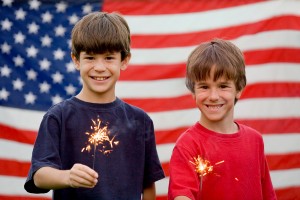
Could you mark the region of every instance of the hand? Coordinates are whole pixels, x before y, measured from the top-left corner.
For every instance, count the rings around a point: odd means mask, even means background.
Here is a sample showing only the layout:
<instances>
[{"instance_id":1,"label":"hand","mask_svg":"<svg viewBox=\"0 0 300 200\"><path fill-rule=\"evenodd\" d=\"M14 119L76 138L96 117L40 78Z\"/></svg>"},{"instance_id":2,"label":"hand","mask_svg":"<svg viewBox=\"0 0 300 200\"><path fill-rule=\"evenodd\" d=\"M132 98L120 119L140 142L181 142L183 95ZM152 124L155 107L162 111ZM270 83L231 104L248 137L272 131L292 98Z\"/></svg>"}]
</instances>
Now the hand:
<instances>
[{"instance_id":1,"label":"hand","mask_svg":"<svg viewBox=\"0 0 300 200\"><path fill-rule=\"evenodd\" d=\"M75 188L83 187L84 188L92 188L97 184L98 180L98 173L89 167L85 165L79 164L74 164L69 173L69 183L70 187Z\"/></svg>"}]
</instances>

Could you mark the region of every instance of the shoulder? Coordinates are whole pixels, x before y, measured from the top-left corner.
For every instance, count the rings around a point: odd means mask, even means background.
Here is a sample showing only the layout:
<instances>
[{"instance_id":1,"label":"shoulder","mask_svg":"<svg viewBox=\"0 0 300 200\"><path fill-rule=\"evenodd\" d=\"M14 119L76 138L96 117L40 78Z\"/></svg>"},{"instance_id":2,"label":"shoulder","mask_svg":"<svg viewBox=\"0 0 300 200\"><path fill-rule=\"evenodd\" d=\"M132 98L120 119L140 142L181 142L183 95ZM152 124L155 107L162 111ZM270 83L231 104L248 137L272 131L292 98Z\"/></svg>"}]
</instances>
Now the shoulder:
<instances>
[{"instance_id":1,"label":"shoulder","mask_svg":"<svg viewBox=\"0 0 300 200\"><path fill-rule=\"evenodd\" d=\"M58 103L51 106L48 110L49 111L54 111L59 110L66 107L66 106L70 105L73 100L71 97L70 99L66 99Z\"/></svg>"},{"instance_id":2,"label":"shoulder","mask_svg":"<svg viewBox=\"0 0 300 200\"><path fill-rule=\"evenodd\" d=\"M177 139L175 145L177 147L190 147L194 145L197 145L200 134L200 133L196 126L198 125L194 125L188 128L180 134L180 135Z\"/></svg>"},{"instance_id":3,"label":"shoulder","mask_svg":"<svg viewBox=\"0 0 300 200\"><path fill-rule=\"evenodd\" d=\"M242 124L238 123L238 125L241 131L247 132L255 135L261 135L261 133L257 130L247 125Z\"/></svg>"},{"instance_id":4,"label":"shoulder","mask_svg":"<svg viewBox=\"0 0 300 200\"><path fill-rule=\"evenodd\" d=\"M242 124L240 124L238 123L241 133L245 136L249 138L254 138L252 139L260 140L262 141L263 139L262 134L257 130L249 126Z\"/></svg>"},{"instance_id":5,"label":"shoulder","mask_svg":"<svg viewBox=\"0 0 300 200\"><path fill-rule=\"evenodd\" d=\"M76 105L75 107L75 103L73 99L74 98L70 98L62 101L61 102L51 106L47 111L44 116L49 116L58 117L62 115L62 113L66 113L70 111L71 110L75 111Z\"/></svg>"}]
</instances>

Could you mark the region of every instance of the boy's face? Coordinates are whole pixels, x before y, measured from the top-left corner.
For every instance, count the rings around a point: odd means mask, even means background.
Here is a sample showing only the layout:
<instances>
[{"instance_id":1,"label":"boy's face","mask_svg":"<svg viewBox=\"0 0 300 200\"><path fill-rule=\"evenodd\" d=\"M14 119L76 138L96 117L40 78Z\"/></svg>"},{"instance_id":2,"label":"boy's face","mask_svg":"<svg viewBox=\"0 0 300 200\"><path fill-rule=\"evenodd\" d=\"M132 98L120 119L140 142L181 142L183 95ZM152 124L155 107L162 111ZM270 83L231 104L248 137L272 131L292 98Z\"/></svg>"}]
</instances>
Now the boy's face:
<instances>
[{"instance_id":1,"label":"boy's face","mask_svg":"<svg viewBox=\"0 0 300 200\"><path fill-rule=\"evenodd\" d=\"M98 54L87 54L86 52L82 52L81 51L79 61L72 55L73 61L76 67L80 72L81 77L83 82L83 87L81 93L81 98L83 94L83 99L93 102L97 102L100 96L102 100L109 101L113 101L115 98L115 85L120 75L120 70L126 70L127 66L130 59L130 56L121 61L121 52Z\"/></svg>"},{"instance_id":2,"label":"boy's face","mask_svg":"<svg viewBox=\"0 0 300 200\"><path fill-rule=\"evenodd\" d=\"M232 80L228 80L223 77L220 78L216 81L213 80L213 73L207 79L203 81L199 81L195 82L195 92L193 95L197 106L201 112L201 116L200 121L201 124L207 127L214 127L215 125L222 124L226 123L231 125L233 121L233 117L235 100L236 99L240 98L241 92L237 92L234 82Z\"/></svg>"}]
</instances>

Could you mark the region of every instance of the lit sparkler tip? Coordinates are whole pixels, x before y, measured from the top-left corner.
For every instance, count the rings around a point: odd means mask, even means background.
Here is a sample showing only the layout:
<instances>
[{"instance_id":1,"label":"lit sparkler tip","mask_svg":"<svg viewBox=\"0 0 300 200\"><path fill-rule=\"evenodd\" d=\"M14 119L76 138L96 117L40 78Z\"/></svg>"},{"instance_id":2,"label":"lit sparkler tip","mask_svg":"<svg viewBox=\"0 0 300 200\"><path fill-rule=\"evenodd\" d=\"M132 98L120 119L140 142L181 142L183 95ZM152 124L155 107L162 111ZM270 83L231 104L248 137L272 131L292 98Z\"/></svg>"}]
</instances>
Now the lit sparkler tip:
<instances>
[{"instance_id":1,"label":"lit sparkler tip","mask_svg":"<svg viewBox=\"0 0 300 200\"><path fill-rule=\"evenodd\" d=\"M198 157L193 157L193 161L188 161L191 163L195 166L195 171L199 177L200 179L200 195L201 195L203 180L203 176L204 176L213 172L213 168L214 166L210 164L210 161L206 160L205 159L200 157L200 155L196 156ZM224 160L223 160L216 163L214 164L216 165L220 164L224 162ZM202 200L202 197L201 198Z\"/></svg>"},{"instance_id":2,"label":"lit sparkler tip","mask_svg":"<svg viewBox=\"0 0 300 200\"><path fill-rule=\"evenodd\" d=\"M195 170L197 174L201 177L202 177L212 172L213 171L213 167L208 160L206 160L202 158L198 155L198 156L193 158L194 162L193 161L189 161L194 165L195 165Z\"/></svg>"},{"instance_id":3,"label":"lit sparkler tip","mask_svg":"<svg viewBox=\"0 0 300 200\"><path fill-rule=\"evenodd\" d=\"M211 165L210 161L206 160L205 159L200 157L200 155L196 156L198 157L193 157L193 161L189 161L194 165L195 165L195 170L197 174L201 177L202 177L212 172L213 171L213 167L215 166ZM220 161L214 164L217 165L225 162L224 161L224 160Z\"/></svg>"},{"instance_id":4,"label":"lit sparkler tip","mask_svg":"<svg viewBox=\"0 0 300 200\"><path fill-rule=\"evenodd\" d=\"M91 130L93 130L93 132L86 132L85 134L89 136L88 139L88 145L84 148L81 151L81 152L86 151L90 152L90 151L92 147L94 151L93 158L94 156L93 165L93 169L94 167L94 166L96 151L98 151L106 155L112 152L113 147L119 144L119 141L114 141L115 137L115 135L111 140L109 136L110 132L108 129L108 124L102 125L102 121L98 118L97 120L93 120L92 118L92 123ZM100 147L97 149L98 145Z\"/></svg>"}]
</instances>

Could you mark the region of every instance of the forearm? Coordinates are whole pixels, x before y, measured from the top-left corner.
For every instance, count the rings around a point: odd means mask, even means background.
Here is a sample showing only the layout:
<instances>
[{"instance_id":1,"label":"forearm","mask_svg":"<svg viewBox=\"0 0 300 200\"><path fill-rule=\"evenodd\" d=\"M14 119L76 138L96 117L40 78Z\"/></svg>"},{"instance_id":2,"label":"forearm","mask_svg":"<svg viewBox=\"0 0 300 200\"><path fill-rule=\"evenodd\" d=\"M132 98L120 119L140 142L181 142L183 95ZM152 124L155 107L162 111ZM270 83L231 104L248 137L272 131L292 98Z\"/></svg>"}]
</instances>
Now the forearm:
<instances>
[{"instance_id":1,"label":"forearm","mask_svg":"<svg viewBox=\"0 0 300 200\"><path fill-rule=\"evenodd\" d=\"M144 188L143 192L143 196L142 200L155 200L156 196L155 183L152 183L151 185L146 188Z\"/></svg>"},{"instance_id":2,"label":"forearm","mask_svg":"<svg viewBox=\"0 0 300 200\"><path fill-rule=\"evenodd\" d=\"M191 200L191 199L185 196L177 196L177 198L176 196L174 200Z\"/></svg>"},{"instance_id":3,"label":"forearm","mask_svg":"<svg viewBox=\"0 0 300 200\"><path fill-rule=\"evenodd\" d=\"M70 187L77 188L81 187L88 188L92 188L97 184L98 180L98 173L96 172L92 169L85 165L79 164L74 164L72 168L69 170L60 170L49 167L43 167L38 170L35 174L33 178L36 186L42 189L60 189Z\"/></svg>"},{"instance_id":4,"label":"forearm","mask_svg":"<svg viewBox=\"0 0 300 200\"><path fill-rule=\"evenodd\" d=\"M71 170L59 170L54 168L48 167L42 167L35 173L33 178L36 186L43 189L60 189L70 187L69 181L70 171Z\"/></svg>"}]
</instances>

